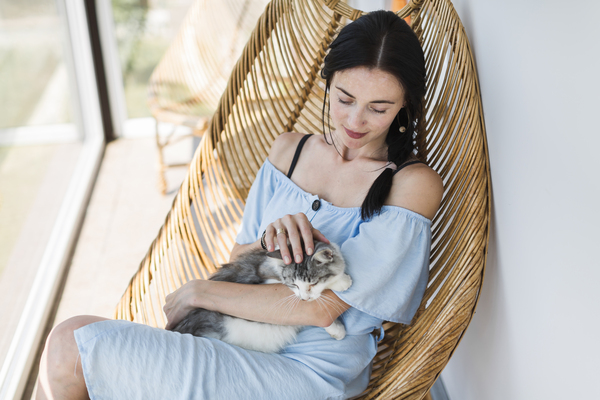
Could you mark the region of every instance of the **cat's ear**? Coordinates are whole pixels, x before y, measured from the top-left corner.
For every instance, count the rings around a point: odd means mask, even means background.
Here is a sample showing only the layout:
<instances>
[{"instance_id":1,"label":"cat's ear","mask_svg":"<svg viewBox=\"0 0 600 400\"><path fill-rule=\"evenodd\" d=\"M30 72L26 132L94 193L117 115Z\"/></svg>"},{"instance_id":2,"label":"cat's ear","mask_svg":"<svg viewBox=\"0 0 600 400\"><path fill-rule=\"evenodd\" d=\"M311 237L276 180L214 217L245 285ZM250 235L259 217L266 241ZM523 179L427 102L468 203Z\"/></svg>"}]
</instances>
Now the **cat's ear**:
<instances>
[{"instance_id":1,"label":"cat's ear","mask_svg":"<svg viewBox=\"0 0 600 400\"><path fill-rule=\"evenodd\" d=\"M329 248L325 248L325 249L317 251L314 255L313 258L319 262L324 263L328 263L332 262L334 258L333 251L333 250Z\"/></svg>"},{"instance_id":2,"label":"cat's ear","mask_svg":"<svg viewBox=\"0 0 600 400\"><path fill-rule=\"evenodd\" d=\"M274 250L276 251L269 252L267 253L267 257L276 259L283 260L280 250Z\"/></svg>"}]
</instances>

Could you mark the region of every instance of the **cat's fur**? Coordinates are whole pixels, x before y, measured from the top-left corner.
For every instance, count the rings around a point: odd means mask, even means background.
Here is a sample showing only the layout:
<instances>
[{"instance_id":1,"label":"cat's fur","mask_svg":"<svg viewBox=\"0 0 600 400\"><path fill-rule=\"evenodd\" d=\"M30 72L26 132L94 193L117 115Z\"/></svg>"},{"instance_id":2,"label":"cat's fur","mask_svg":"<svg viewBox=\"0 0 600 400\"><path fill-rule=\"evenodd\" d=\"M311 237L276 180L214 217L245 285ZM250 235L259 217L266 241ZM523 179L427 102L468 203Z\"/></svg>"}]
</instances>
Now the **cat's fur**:
<instances>
[{"instance_id":1,"label":"cat's fur","mask_svg":"<svg viewBox=\"0 0 600 400\"><path fill-rule=\"evenodd\" d=\"M351 277L344 273L345 265L338 245L315 242L315 253L311 256L304 255L302 263L285 265L279 251L269 253L264 250L254 250L242 255L232 263L225 264L208 279L212 280L252 284L281 282L287 285L299 299L309 301L316 300L326 288L339 291L347 290L352 284ZM171 330L194 335L215 338L248 349L266 352L277 352L294 340L301 326L277 325L251 321L222 314L214 311L199 308L192 311ZM346 332L342 323L336 319L333 324L325 329L333 337L339 340L345 337ZM274 312L281 312L288 304L274 305Z\"/></svg>"}]
</instances>

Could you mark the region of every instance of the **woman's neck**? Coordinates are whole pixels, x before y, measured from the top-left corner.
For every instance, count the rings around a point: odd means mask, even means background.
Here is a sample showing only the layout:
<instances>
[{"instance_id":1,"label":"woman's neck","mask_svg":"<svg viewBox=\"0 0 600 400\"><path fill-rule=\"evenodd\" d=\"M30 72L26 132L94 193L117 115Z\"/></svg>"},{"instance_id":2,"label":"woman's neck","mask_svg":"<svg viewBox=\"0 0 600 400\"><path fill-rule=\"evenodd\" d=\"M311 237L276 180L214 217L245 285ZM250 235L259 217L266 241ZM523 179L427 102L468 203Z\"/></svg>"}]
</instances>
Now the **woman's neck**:
<instances>
[{"instance_id":1,"label":"woman's neck","mask_svg":"<svg viewBox=\"0 0 600 400\"><path fill-rule=\"evenodd\" d=\"M347 146L340 140L336 138L335 133L329 134L329 140L332 144L332 148L340 158L340 163L358 161L359 163L376 161L383 162L387 162L387 145L385 144L385 140L378 142L372 142L358 148L351 148Z\"/></svg>"}]
</instances>

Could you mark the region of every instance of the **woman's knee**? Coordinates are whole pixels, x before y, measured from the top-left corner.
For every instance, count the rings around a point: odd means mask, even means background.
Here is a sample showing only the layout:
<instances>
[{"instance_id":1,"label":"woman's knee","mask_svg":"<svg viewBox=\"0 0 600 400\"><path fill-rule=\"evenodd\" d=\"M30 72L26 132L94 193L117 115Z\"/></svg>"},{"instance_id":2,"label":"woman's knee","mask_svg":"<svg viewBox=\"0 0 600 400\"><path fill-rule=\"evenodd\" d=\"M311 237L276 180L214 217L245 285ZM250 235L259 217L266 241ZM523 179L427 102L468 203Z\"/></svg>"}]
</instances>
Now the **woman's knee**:
<instances>
[{"instance_id":1,"label":"woman's knee","mask_svg":"<svg viewBox=\"0 0 600 400\"><path fill-rule=\"evenodd\" d=\"M37 399L57 398L72 399L83 399L88 398L78 349L74 333L78 329L91 323L101 321L105 318L89 316L79 316L68 319L56 326L48 336L43 354L40 362L38 391Z\"/></svg>"},{"instance_id":2,"label":"woman's knee","mask_svg":"<svg viewBox=\"0 0 600 400\"><path fill-rule=\"evenodd\" d=\"M76 316L65 321L56 326L50 333L46 341L45 352L45 361L49 364L46 366L52 369L64 367L66 365L70 364L72 368L78 357L79 353L76 342L74 332L78 329L91 323L105 319L100 317L88 316Z\"/></svg>"}]
</instances>

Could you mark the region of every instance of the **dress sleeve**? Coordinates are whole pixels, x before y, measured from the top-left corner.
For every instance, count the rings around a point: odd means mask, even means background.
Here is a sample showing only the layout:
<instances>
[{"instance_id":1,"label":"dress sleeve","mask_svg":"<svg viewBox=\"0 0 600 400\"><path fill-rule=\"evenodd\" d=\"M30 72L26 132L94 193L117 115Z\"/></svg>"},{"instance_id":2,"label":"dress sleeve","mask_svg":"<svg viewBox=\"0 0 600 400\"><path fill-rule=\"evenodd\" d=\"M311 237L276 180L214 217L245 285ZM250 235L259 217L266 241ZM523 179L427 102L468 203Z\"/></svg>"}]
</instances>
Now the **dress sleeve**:
<instances>
[{"instance_id":1,"label":"dress sleeve","mask_svg":"<svg viewBox=\"0 0 600 400\"><path fill-rule=\"evenodd\" d=\"M351 306L365 313L384 320L406 324L410 323L419 306L428 282L429 262L431 239L431 222L418 214L400 208L390 207L371 220L360 224L358 234L345 241L340 248L346 262L346 272L351 276L353 283L349 289L343 292L336 292L337 296Z\"/></svg>"},{"instance_id":2,"label":"dress sleeve","mask_svg":"<svg viewBox=\"0 0 600 400\"><path fill-rule=\"evenodd\" d=\"M259 230L261 222L264 216L264 212L266 207L273 195L274 191L274 177L272 173L266 169L264 163L259 170L247 197L244 209L242 222L235 241L239 244L246 244L255 242L262 233Z\"/></svg>"}]
</instances>

